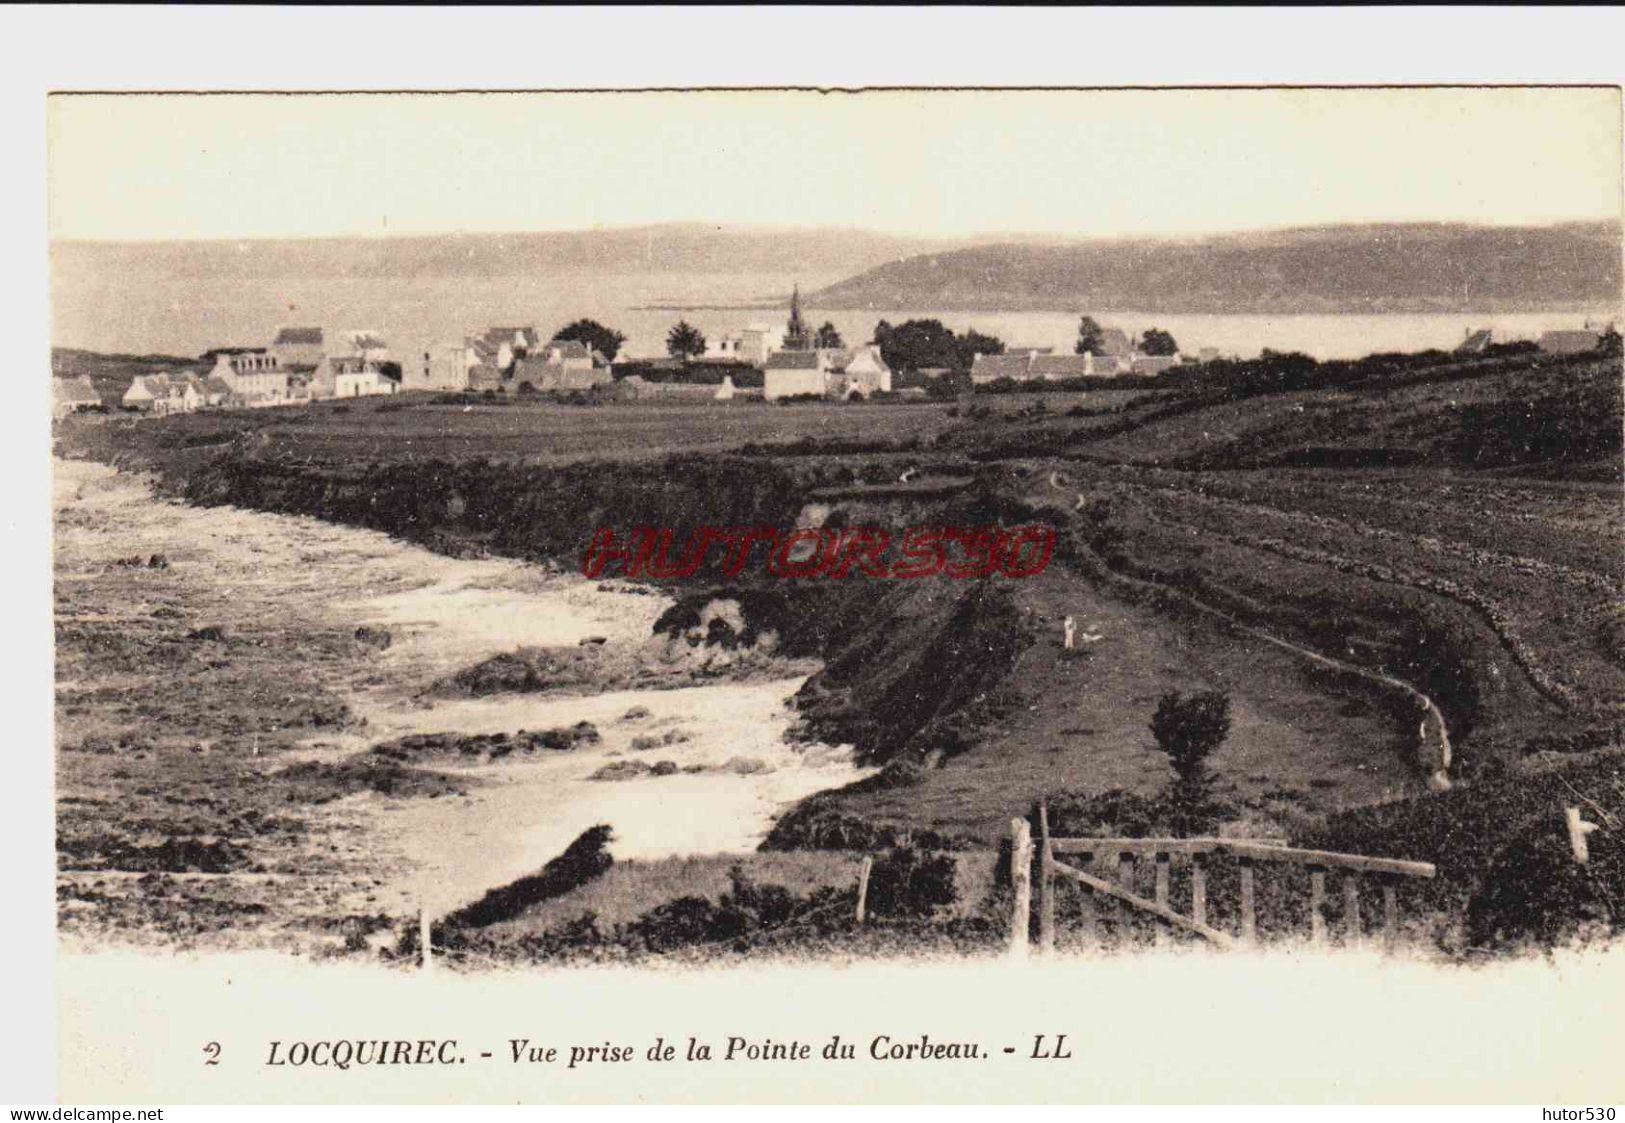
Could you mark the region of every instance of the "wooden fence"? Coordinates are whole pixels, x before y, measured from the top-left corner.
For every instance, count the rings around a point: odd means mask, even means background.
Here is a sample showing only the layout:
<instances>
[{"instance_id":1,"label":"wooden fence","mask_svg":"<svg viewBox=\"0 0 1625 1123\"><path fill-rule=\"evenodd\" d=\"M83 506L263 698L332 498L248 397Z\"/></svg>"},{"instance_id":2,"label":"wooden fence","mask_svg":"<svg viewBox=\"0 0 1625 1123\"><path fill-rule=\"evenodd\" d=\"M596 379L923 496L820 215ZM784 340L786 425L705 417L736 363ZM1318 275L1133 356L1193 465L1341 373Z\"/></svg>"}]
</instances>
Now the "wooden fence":
<instances>
[{"instance_id":1,"label":"wooden fence","mask_svg":"<svg viewBox=\"0 0 1625 1123\"><path fill-rule=\"evenodd\" d=\"M1225 949L1257 943L1257 888L1259 872L1286 865L1307 867L1309 877L1308 909L1311 941L1323 945L1329 940L1325 911L1328 875L1339 876L1344 937L1350 945L1367 939L1361 911L1361 877L1377 879L1383 898L1381 929L1384 946L1393 947L1399 928L1398 888L1403 879L1435 877L1435 868L1431 863L1292 848L1264 840L1205 838L1054 838L1049 834L1047 808L1040 804L1038 839L1025 819L1012 820L1012 878L1014 894L1010 934L1010 952L1017 957L1028 955L1032 912L1038 913L1037 950L1048 953L1055 946L1057 879L1068 879L1082 888L1082 925L1087 935L1095 936L1098 903L1111 907L1119 931L1132 911L1155 919L1159 940L1170 930L1193 935ZM1210 915L1207 880L1209 862L1220 855L1235 859L1239 867L1239 914L1235 933L1223 930ZM1176 860L1189 866L1189 913L1179 912L1170 901L1171 867ZM1134 890L1136 862L1153 866L1153 897L1147 899Z\"/></svg>"}]
</instances>

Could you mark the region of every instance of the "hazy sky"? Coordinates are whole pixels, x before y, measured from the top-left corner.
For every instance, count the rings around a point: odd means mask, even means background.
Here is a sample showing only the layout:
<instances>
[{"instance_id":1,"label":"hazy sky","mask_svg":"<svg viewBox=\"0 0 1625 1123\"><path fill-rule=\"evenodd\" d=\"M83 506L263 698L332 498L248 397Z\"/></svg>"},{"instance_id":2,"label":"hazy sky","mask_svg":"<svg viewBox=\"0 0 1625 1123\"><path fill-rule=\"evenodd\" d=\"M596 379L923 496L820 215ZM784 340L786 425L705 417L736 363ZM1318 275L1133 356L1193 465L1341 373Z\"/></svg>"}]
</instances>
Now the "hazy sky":
<instances>
[{"instance_id":1,"label":"hazy sky","mask_svg":"<svg viewBox=\"0 0 1625 1123\"><path fill-rule=\"evenodd\" d=\"M1620 215L1620 101L1613 90L1326 90L1322 91L980 92L400 95L58 96L49 105L51 231L56 238L225 238L574 229L674 221L849 226L931 235L1034 232L1081 236L1200 232L1367 220L1446 220L1528 224Z\"/></svg>"}]
</instances>

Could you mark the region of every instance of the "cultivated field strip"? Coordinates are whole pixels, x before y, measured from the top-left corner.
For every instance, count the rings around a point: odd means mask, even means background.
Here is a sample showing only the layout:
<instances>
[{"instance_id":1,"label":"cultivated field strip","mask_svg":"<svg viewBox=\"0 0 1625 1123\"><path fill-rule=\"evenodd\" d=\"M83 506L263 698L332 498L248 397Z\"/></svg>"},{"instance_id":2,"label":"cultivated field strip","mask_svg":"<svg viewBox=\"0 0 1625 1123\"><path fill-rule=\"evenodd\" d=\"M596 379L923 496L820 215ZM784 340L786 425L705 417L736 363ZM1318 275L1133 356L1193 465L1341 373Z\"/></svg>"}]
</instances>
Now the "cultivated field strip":
<instances>
[{"instance_id":1,"label":"cultivated field strip","mask_svg":"<svg viewBox=\"0 0 1625 1123\"><path fill-rule=\"evenodd\" d=\"M1525 575L1539 577L1614 596L1625 595L1625 579L1538 558L1492 550L1464 541L1387 528L1373 523L1212 494L1199 485L1159 483L1122 483L1116 485L1131 491L1175 494L1182 500L1211 505L1251 520L1261 515L1359 539L1379 540L1442 559L1451 559Z\"/></svg>"},{"instance_id":2,"label":"cultivated field strip","mask_svg":"<svg viewBox=\"0 0 1625 1123\"><path fill-rule=\"evenodd\" d=\"M1610 582L1610 592L1625 584L1620 534L1603 530L1614 526L1618 504L1618 489L1587 484L1522 482L1516 485L1501 480L1419 479L1405 474L1326 479L1293 472L1249 473L1146 473L1147 486L1167 487L1188 494L1240 501L1249 510L1269 509L1325 516L1363 530L1369 528L1407 533L1448 543L1451 548L1485 549L1513 557L1551 563L1567 571L1595 574Z\"/></svg>"},{"instance_id":3,"label":"cultivated field strip","mask_svg":"<svg viewBox=\"0 0 1625 1123\"><path fill-rule=\"evenodd\" d=\"M1160 522L1219 538L1239 547L1263 549L1282 557L1381 582L1406 586L1449 598L1469 608L1485 620L1536 690L1566 709L1617 708L1620 702L1613 691L1586 688L1598 675L1584 675L1585 668L1555 669L1545 651L1554 645L1532 642L1529 631L1550 625L1543 607L1554 600L1583 602L1586 611L1601 620L1619 599L1620 583L1587 570L1322 515L1245 502L1176 486L1117 482L1115 486L1138 497L1140 509ZM1351 542L1371 547L1372 557L1354 558L1343 552ZM1436 572L1424 572L1395 558L1413 562L1424 559ZM1569 650L1569 662L1598 663ZM1266 523L1279 522L1282 533L1268 534ZM1310 545L1318 534L1328 537L1329 544ZM1565 585L1574 593L1551 590L1550 584Z\"/></svg>"}]
</instances>

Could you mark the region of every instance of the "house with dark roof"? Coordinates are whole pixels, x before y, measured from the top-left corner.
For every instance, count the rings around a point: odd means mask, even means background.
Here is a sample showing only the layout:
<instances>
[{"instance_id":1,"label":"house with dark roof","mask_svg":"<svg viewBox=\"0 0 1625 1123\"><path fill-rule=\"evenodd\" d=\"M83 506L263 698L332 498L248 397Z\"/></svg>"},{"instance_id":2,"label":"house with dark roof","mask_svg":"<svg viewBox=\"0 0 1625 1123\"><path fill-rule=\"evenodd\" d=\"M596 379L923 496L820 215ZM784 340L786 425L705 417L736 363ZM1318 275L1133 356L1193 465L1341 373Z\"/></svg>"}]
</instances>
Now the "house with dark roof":
<instances>
[{"instance_id":1,"label":"house with dark roof","mask_svg":"<svg viewBox=\"0 0 1625 1123\"><path fill-rule=\"evenodd\" d=\"M1542 353L1562 355L1591 353L1601 348L1601 332L1589 329L1582 330L1569 330L1549 331L1542 334L1537 342Z\"/></svg>"},{"instance_id":2,"label":"house with dark roof","mask_svg":"<svg viewBox=\"0 0 1625 1123\"><path fill-rule=\"evenodd\" d=\"M1063 355L1035 355L1029 368L1029 377L1049 381L1060 381L1074 378L1093 377L1100 374L1100 361L1093 355Z\"/></svg>"},{"instance_id":3,"label":"house with dark roof","mask_svg":"<svg viewBox=\"0 0 1625 1123\"><path fill-rule=\"evenodd\" d=\"M550 361L576 364L589 363L603 357L591 349L582 340L561 340L555 339L546 344L540 351Z\"/></svg>"},{"instance_id":4,"label":"house with dark roof","mask_svg":"<svg viewBox=\"0 0 1625 1123\"><path fill-rule=\"evenodd\" d=\"M505 373L509 373L518 359L535 352L541 341L535 327L495 327L468 338L468 345L473 355L474 361L488 364Z\"/></svg>"},{"instance_id":5,"label":"house with dark roof","mask_svg":"<svg viewBox=\"0 0 1625 1123\"><path fill-rule=\"evenodd\" d=\"M1157 355L1135 354L1130 361L1129 373L1140 375L1158 375L1179 364L1181 360L1180 355Z\"/></svg>"},{"instance_id":6,"label":"house with dark roof","mask_svg":"<svg viewBox=\"0 0 1625 1123\"><path fill-rule=\"evenodd\" d=\"M998 354L978 354L974 357L971 372L972 384L981 385L1003 379L1024 380L1030 377L1030 368L1034 357L1032 353Z\"/></svg>"},{"instance_id":7,"label":"house with dark roof","mask_svg":"<svg viewBox=\"0 0 1625 1123\"><path fill-rule=\"evenodd\" d=\"M198 384L202 407L208 408L219 408L231 404L232 394L231 387L223 380L210 374L199 379Z\"/></svg>"},{"instance_id":8,"label":"house with dark roof","mask_svg":"<svg viewBox=\"0 0 1625 1123\"><path fill-rule=\"evenodd\" d=\"M1136 349L1129 337L1122 329L1109 327L1100 329L1098 344L1089 353L1094 357L1094 363L1090 372L1090 376L1102 376L1130 372Z\"/></svg>"},{"instance_id":9,"label":"house with dark roof","mask_svg":"<svg viewBox=\"0 0 1625 1123\"><path fill-rule=\"evenodd\" d=\"M502 392L505 388L503 373L493 365L485 362L476 362L467 368L467 389L478 392L491 391Z\"/></svg>"},{"instance_id":10,"label":"house with dark roof","mask_svg":"<svg viewBox=\"0 0 1625 1123\"><path fill-rule=\"evenodd\" d=\"M1453 349L1455 354L1481 354L1493 343L1493 329L1487 329L1473 330L1469 329L1462 343Z\"/></svg>"},{"instance_id":11,"label":"house with dark roof","mask_svg":"<svg viewBox=\"0 0 1625 1123\"><path fill-rule=\"evenodd\" d=\"M313 369L320 361L326 349L324 330L320 327L286 327L280 327L269 349L277 358L279 366L285 369Z\"/></svg>"},{"instance_id":12,"label":"house with dark roof","mask_svg":"<svg viewBox=\"0 0 1625 1123\"><path fill-rule=\"evenodd\" d=\"M528 385L534 390L543 392L554 391L584 390L613 381L610 364L593 362L595 354L578 343L582 354L564 358L567 348L563 345L550 344L538 354L523 357L516 361L510 380L517 389Z\"/></svg>"}]
</instances>

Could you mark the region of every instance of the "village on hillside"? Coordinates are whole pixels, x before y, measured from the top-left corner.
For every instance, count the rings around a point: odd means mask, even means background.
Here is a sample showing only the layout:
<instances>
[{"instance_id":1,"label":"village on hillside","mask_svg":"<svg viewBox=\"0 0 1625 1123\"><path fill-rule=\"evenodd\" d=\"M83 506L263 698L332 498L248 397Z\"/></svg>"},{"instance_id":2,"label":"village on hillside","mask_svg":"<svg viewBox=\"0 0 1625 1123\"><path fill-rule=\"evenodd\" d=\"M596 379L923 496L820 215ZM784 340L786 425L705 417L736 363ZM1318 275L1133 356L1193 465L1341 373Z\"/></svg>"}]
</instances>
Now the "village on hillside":
<instances>
[{"instance_id":1,"label":"village on hillside","mask_svg":"<svg viewBox=\"0 0 1625 1123\"><path fill-rule=\"evenodd\" d=\"M1161 375L1173 369L1231 358L1210 347L1184 351L1171 334L1153 327L1138 336L1083 316L1073 353L1056 353L1055 347L1010 344L972 330L956 335L936 320L911 320L894 327L882 319L868 343L849 347L831 322L813 330L805 317L797 288L782 330L759 322L709 338L684 320L671 327L665 357L632 359L619 354L624 336L590 319L576 320L547 339L531 325L469 330L460 341L395 351L377 330L331 330L318 326L282 326L266 345L216 347L204 353L196 367L133 374L112 394L77 368L73 353L59 353L53 362L53 415L109 411L156 418L205 410L287 407L323 401L418 392L503 396L585 396L594 401L658 400L799 402L948 398L974 390ZM1609 331L1587 322L1583 329L1547 331L1529 346L1554 355L1596 351ZM1469 330L1455 352L1475 355L1500 342L1492 328Z\"/></svg>"}]
</instances>

